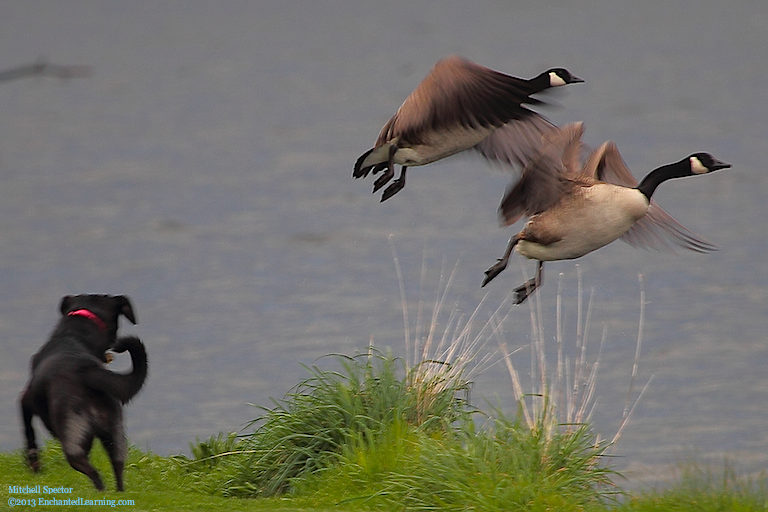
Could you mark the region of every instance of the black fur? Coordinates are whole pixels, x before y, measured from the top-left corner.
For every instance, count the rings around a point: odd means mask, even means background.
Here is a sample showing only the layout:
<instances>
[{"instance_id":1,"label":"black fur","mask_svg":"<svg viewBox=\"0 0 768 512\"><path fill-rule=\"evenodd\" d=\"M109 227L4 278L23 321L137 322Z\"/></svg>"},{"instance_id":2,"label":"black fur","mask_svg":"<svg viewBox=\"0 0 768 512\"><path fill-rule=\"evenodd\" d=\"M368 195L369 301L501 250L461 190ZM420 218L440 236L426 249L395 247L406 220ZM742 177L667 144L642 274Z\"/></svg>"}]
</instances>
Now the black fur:
<instances>
[{"instance_id":1,"label":"black fur","mask_svg":"<svg viewBox=\"0 0 768 512\"><path fill-rule=\"evenodd\" d=\"M122 473L128 446L123 431L122 406L139 392L147 376L147 357L143 343L134 336L117 338L118 317L122 315L136 325L136 319L129 299L124 296L92 295L65 296L59 305L62 317L47 342L33 357L31 363L31 377L20 399L27 449L27 460L33 471L39 471L38 449L32 424L33 417L38 415L52 435L59 439L68 461L72 467L88 476L99 491L104 488L101 478L87 459L94 438L99 438L109 455L115 474L117 489L123 491ZM117 352L130 352L133 370L127 374L114 373L105 368L106 350ZM79 315L73 316L68 314L80 310L86 310L95 315L98 320Z\"/></svg>"}]
</instances>

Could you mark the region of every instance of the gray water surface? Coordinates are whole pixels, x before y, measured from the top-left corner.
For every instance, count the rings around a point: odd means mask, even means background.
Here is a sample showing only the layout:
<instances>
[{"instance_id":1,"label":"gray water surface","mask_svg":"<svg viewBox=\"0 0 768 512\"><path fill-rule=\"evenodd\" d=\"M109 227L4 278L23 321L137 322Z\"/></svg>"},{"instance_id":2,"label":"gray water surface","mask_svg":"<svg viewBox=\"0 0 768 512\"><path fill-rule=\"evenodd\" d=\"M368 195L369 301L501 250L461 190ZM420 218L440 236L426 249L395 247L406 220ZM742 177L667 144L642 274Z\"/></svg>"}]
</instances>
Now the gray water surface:
<instances>
[{"instance_id":1,"label":"gray water surface","mask_svg":"<svg viewBox=\"0 0 768 512\"><path fill-rule=\"evenodd\" d=\"M639 273L645 277L646 303L644 340L635 392L654 376L617 448L616 465L636 484L664 478L677 461L693 456L718 466L726 456L745 474L768 466L767 298L765 128L768 117L768 3L752 2L551 2L503 1L449 2L360 1L304 2L278 0L253 2L3 2L0 8L0 70L45 58L52 63L92 65L93 77L63 81L42 77L0 83L0 449L22 446L16 400L27 378L28 361L55 325L61 295L88 292L128 294L141 323L121 330L141 336L149 351L150 377L144 390L126 409L130 441L161 454L187 452L190 440L240 428L259 413L247 404L269 405L307 375L302 366L325 354L362 352L369 342L405 355L402 310L392 245L400 258L413 327L418 299L430 305L444 264L446 276L457 264L447 309L470 314L485 297L477 328L535 266L519 258L486 289L480 289L484 271L500 255L511 232L496 225L496 206L510 177L475 156L458 156L410 171L407 188L384 205L370 194L372 180L352 180L353 161L373 144L379 129L438 59L454 52L510 74L529 77L559 65L586 79L555 99L563 107L545 112L556 123L584 120L588 144L614 139L636 176L701 149L733 164L732 170L663 184L656 199L688 227L723 247L712 255L653 253L616 243L579 260L586 295L595 288L590 357L594 361L604 325L607 333L597 390L596 430L607 438L616 433L628 390L639 317ZM576 277L574 262L549 263L542 298L548 339L553 340L558 273L562 273L567 342L574 353ZM510 380L502 363L477 376L472 400L513 409ZM503 325L503 337L512 349L530 343L530 309L514 307ZM524 370L531 356L524 350L515 355ZM422 264L428 270L420 293Z\"/></svg>"}]
</instances>

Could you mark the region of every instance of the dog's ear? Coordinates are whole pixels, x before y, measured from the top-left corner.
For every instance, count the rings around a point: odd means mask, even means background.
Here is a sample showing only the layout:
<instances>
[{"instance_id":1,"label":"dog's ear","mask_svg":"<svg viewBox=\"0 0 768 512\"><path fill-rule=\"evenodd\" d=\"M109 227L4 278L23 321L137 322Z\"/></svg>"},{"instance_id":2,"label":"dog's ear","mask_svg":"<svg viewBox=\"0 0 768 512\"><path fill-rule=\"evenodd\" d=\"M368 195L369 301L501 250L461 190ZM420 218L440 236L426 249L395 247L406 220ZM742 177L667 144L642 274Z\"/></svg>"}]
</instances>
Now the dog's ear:
<instances>
[{"instance_id":1,"label":"dog's ear","mask_svg":"<svg viewBox=\"0 0 768 512\"><path fill-rule=\"evenodd\" d=\"M74 298L73 296L69 295L62 297L62 299L59 307L60 313L61 311L62 316L66 316L69 312L70 310L70 306L71 302Z\"/></svg>"},{"instance_id":2,"label":"dog's ear","mask_svg":"<svg viewBox=\"0 0 768 512\"><path fill-rule=\"evenodd\" d=\"M133 325L137 324L137 320L133 310L132 306L128 297L120 295L115 298L118 300L118 313L124 315Z\"/></svg>"}]
</instances>

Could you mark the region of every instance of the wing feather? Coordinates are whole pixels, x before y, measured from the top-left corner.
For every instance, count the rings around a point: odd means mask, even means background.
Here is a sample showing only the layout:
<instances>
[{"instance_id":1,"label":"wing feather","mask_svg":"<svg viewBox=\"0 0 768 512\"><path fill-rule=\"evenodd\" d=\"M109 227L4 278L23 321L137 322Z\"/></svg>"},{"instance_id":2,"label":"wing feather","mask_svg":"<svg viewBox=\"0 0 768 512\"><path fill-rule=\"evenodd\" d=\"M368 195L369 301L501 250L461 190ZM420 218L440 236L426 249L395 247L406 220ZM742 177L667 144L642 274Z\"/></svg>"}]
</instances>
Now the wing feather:
<instances>
[{"instance_id":1,"label":"wing feather","mask_svg":"<svg viewBox=\"0 0 768 512\"><path fill-rule=\"evenodd\" d=\"M680 248L700 253L708 253L718 250L717 246L689 230L654 201L652 201L645 216L639 220L622 236L621 240L635 247L671 252L676 252L676 249Z\"/></svg>"},{"instance_id":2,"label":"wing feather","mask_svg":"<svg viewBox=\"0 0 768 512\"><path fill-rule=\"evenodd\" d=\"M562 128L553 128L542 138L537 154L524 167L519 180L509 187L499 207L499 221L502 226L512 225L524 215L531 216L551 208L565 195L571 191L579 183L569 178L576 173L569 167L579 160L573 156L581 149L581 137L583 133L583 123L570 123Z\"/></svg>"},{"instance_id":3,"label":"wing feather","mask_svg":"<svg viewBox=\"0 0 768 512\"><path fill-rule=\"evenodd\" d=\"M473 148L479 152L490 161L509 165L510 170L516 167L521 169L539 153L544 136L549 132L556 129L555 125L539 115L531 115L524 119L508 122L494 131Z\"/></svg>"},{"instance_id":4,"label":"wing feather","mask_svg":"<svg viewBox=\"0 0 768 512\"><path fill-rule=\"evenodd\" d=\"M582 174L591 178L608 183L628 187L634 188L638 185L638 181L633 176L620 154L616 145L613 141L606 141L589 155L582 169Z\"/></svg>"},{"instance_id":5,"label":"wing feather","mask_svg":"<svg viewBox=\"0 0 768 512\"><path fill-rule=\"evenodd\" d=\"M457 126L468 128L481 128L498 127L510 121L536 115L521 104L541 104L540 100L529 97L531 90L527 80L507 75L477 64L458 56L451 56L439 61L430 72L405 101L379 134L377 146L397 138L412 143L418 143L426 130L447 129Z\"/></svg>"}]
</instances>

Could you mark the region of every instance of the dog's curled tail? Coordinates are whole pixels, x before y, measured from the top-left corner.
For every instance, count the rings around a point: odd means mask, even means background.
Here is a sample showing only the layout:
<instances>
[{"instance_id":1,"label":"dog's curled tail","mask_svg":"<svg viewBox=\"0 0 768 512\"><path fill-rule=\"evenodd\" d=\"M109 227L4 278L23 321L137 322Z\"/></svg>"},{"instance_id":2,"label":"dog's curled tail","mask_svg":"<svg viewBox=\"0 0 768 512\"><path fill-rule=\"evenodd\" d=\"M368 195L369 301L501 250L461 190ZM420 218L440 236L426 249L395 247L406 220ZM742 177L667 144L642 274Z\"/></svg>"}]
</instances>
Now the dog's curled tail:
<instances>
[{"instance_id":1,"label":"dog's curled tail","mask_svg":"<svg viewBox=\"0 0 768 512\"><path fill-rule=\"evenodd\" d=\"M119 353L128 351L132 361L132 372L125 374L116 373L102 368L88 377L88 386L103 391L115 397L124 404L130 401L141 389L147 376L148 368L148 363L146 351L144 345L138 337L132 336L118 338L111 351Z\"/></svg>"}]
</instances>

